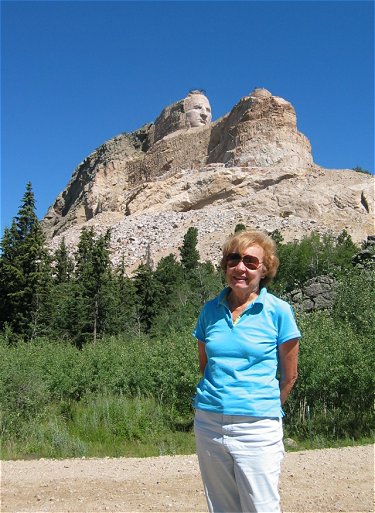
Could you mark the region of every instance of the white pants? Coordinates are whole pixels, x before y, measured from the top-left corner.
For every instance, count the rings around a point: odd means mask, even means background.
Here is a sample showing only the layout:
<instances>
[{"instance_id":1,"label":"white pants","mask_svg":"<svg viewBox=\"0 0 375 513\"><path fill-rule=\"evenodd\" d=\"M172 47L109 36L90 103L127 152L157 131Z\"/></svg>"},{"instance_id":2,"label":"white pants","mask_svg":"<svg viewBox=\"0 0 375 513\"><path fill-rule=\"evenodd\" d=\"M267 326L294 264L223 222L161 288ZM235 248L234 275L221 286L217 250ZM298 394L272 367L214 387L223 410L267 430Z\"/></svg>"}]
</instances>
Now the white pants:
<instances>
[{"instance_id":1,"label":"white pants","mask_svg":"<svg viewBox=\"0 0 375 513\"><path fill-rule=\"evenodd\" d=\"M282 420L277 418L272 418L241 416L231 416L196 410L194 426L199 464L208 505L209 513L280 513L280 498L278 490L278 484L281 462L284 455Z\"/></svg>"}]
</instances>

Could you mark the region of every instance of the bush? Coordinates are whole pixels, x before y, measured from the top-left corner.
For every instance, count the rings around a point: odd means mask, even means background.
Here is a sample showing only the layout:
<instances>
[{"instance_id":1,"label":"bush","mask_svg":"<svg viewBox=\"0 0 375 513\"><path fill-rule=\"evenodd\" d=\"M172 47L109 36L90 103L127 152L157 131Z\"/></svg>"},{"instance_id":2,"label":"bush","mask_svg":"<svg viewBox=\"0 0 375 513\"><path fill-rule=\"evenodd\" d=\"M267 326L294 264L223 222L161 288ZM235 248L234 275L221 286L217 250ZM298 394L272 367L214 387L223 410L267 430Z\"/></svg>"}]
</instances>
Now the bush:
<instances>
[{"instance_id":1,"label":"bush","mask_svg":"<svg viewBox=\"0 0 375 513\"><path fill-rule=\"evenodd\" d=\"M298 320L303 336L301 343L298 381L286 405L287 418L286 423L288 432L303 438L320 435L330 439L349 437L358 438L372 433L374 428L373 417L373 401L374 379L372 369L372 345L370 339L357 334L346 321L333 319L327 312L301 315Z\"/></svg>"},{"instance_id":2,"label":"bush","mask_svg":"<svg viewBox=\"0 0 375 513\"><path fill-rule=\"evenodd\" d=\"M373 337L375 330L375 311L374 307L375 293L375 275L373 271L354 268L343 277L340 281L334 308L333 315L337 318L347 321L357 333L369 338Z\"/></svg>"},{"instance_id":3,"label":"bush","mask_svg":"<svg viewBox=\"0 0 375 513\"><path fill-rule=\"evenodd\" d=\"M177 437L191 429L193 417L191 402L199 379L197 349L189 327L175 332L173 327L168 335L129 340L127 336L110 337L85 346L80 350L69 344L42 339L10 346L7 340L0 337L0 398L3 415L1 432L6 453L24 457L30 454L51 457L63 457L84 455L159 454L192 448L191 435L186 435L187 444ZM374 382L371 366L372 360L372 282L368 274L349 273L342 284L334 312L318 312L300 315L298 321L302 334L298 382L286 405L286 432L301 439L322 437L333 440L344 437L355 438L371 435L373 428L373 411L372 398Z\"/></svg>"}]
</instances>

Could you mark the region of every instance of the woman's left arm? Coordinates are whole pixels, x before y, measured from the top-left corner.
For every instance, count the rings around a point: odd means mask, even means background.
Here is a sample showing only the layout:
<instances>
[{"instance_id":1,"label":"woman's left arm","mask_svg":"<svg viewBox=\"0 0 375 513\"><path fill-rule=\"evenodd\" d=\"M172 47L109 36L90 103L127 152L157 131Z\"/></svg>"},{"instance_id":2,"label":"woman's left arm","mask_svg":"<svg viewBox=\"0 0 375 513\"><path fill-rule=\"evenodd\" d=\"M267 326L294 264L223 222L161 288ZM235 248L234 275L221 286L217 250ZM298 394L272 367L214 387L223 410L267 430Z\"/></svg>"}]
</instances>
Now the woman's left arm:
<instances>
[{"instance_id":1,"label":"woman's left arm","mask_svg":"<svg viewBox=\"0 0 375 513\"><path fill-rule=\"evenodd\" d=\"M281 344L278 349L279 353L280 384L280 394L281 404L284 404L298 377L298 361L299 339L292 339Z\"/></svg>"}]
</instances>

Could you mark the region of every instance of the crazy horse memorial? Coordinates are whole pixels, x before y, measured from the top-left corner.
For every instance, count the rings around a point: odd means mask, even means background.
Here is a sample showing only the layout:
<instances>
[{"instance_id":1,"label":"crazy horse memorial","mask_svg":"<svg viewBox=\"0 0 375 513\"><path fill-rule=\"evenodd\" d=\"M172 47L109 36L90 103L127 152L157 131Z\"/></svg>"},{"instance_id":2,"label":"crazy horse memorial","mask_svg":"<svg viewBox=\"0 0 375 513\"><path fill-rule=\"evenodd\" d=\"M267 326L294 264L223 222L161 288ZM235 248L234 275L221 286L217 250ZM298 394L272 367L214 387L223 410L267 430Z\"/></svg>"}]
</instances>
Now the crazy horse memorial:
<instances>
[{"instance_id":1,"label":"crazy horse memorial","mask_svg":"<svg viewBox=\"0 0 375 513\"><path fill-rule=\"evenodd\" d=\"M241 99L228 114L213 122L209 99L199 90L190 91L185 98L164 108L156 120L131 133L121 133L99 147L78 165L65 189L56 199L42 221L51 247L56 247L63 236L68 247L73 248L77 244L82 226L92 226L98 234L111 227L111 254L115 264L124 256L128 268L133 269L150 251L155 262L171 252L176 253L184 235L190 226L198 227L199 241L198 248L203 259L217 260L222 242L238 223L270 232L278 228L286 240L298 239L314 231L337 234L346 229L357 244L373 233L373 176L349 170L325 169L313 161L311 146L308 138L298 131L296 113L291 103L258 87Z\"/></svg>"}]
</instances>

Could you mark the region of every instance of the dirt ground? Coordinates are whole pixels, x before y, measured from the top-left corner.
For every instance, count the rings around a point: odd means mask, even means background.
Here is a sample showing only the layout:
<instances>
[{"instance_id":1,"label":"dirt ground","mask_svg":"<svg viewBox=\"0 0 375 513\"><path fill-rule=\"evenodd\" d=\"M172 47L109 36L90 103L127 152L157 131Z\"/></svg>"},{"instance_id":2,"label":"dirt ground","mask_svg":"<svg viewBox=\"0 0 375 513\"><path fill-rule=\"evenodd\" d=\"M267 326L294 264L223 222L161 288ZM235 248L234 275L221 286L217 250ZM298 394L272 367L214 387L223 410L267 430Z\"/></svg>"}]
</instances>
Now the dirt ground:
<instances>
[{"instance_id":1,"label":"dirt ground","mask_svg":"<svg viewBox=\"0 0 375 513\"><path fill-rule=\"evenodd\" d=\"M139 459L135 458L76 459L61 460L3 461L1 465L1 512L148 512L207 512L196 455ZM333 449L287 453L283 465L281 484L282 507L284 512L374 512L374 446L362 446Z\"/></svg>"}]
</instances>

